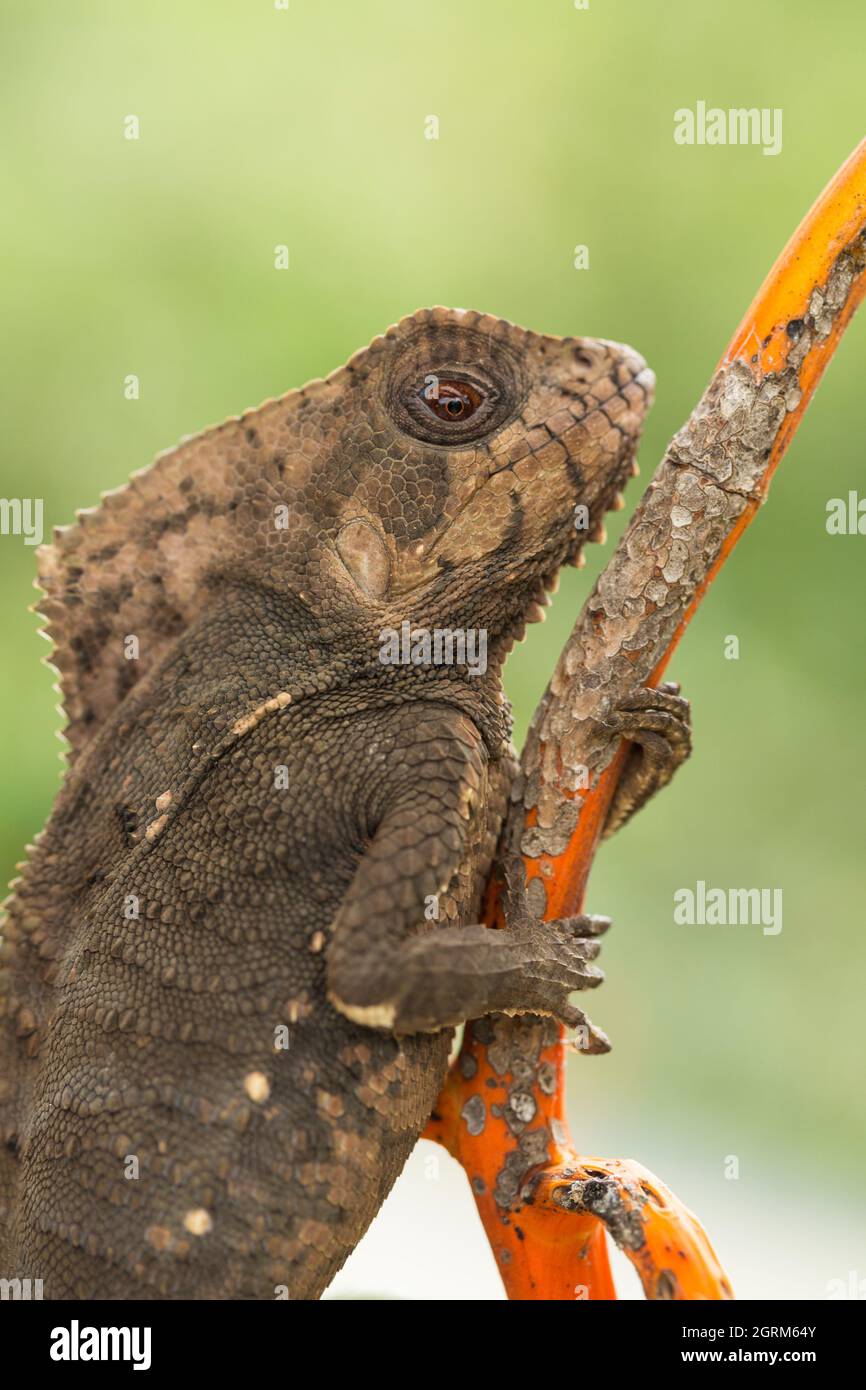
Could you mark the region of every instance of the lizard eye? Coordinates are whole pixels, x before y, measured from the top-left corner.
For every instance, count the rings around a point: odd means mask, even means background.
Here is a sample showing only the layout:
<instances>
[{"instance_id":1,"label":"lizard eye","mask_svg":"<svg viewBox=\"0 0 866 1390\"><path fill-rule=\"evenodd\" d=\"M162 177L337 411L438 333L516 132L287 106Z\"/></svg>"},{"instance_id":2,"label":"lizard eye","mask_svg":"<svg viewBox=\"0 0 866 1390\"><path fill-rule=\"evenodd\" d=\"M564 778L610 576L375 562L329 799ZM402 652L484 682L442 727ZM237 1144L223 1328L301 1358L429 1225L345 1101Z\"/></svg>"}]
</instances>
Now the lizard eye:
<instances>
[{"instance_id":1,"label":"lizard eye","mask_svg":"<svg viewBox=\"0 0 866 1390\"><path fill-rule=\"evenodd\" d=\"M441 380L434 376L428 376L419 395L426 407L437 419L445 421L465 421L472 417L484 401L484 394L469 382L457 380Z\"/></svg>"},{"instance_id":2,"label":"lizard eye","mask_svg":"<svg viewBox=\"0 0 866 1390\"><path fill-rule=\"evenodd\" d=\"M525 397L527 387L523 363L510 345L470 329L438 324L426 325L405 341L396 343L381 378L382 400L397 427L411 438L447 450L459 450L496 433L516 413Z\"/></svg>"}]
</instances>

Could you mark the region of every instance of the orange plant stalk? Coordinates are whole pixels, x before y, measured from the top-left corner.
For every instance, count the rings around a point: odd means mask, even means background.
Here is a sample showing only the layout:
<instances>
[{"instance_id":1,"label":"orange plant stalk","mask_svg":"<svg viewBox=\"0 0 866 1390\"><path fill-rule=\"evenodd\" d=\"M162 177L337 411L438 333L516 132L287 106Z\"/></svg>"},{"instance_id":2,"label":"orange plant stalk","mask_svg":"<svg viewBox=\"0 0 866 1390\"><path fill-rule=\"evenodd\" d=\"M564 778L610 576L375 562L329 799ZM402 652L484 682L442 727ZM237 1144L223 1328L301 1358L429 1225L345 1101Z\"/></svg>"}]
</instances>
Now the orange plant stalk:
<instances>
[{"instance_id":1,"label":"orange plant stalk","mask_svg":"<svg viewBox=\"0 0 866 1390\"><path fill-rule=\"evenodd\" d=\"M502 845L521 854L528 886L548 919L579 913L605 816L628 749L601 738L605 713L637 684L656 685L705 592L766 496L769 480L799 425L812 394L866 288L866 140L848 158L790 239L733 336L703 397L670 447L613 556L579 618L535 717L522 760L523 795L507 825ZM605 1238L609 1234L636 1266L647 1298L721 1299L733 1294L701 1225L660 1181L635 1162L581 1157L569 1137L565 1114L564 1033L551 1019L494 1017L467 1025L465 1039L427 1130L463 1164L510 1299L615 1299ZM501 927L500 870L493 870L484 920ZM579 1030L585 1051L602 1050L607 1043L589 1024ZM589 773L580 785L576 770Z\"/></svg>"}]
</instances>

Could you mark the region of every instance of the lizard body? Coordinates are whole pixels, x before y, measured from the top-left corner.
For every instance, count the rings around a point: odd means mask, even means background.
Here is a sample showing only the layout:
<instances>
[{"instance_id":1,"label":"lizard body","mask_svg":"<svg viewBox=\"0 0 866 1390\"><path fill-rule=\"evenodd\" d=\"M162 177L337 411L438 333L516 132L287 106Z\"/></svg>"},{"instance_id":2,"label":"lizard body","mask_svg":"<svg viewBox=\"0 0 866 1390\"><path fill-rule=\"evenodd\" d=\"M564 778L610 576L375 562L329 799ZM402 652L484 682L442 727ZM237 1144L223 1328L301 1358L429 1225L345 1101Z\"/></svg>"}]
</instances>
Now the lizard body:
<instances>
[{"instance_id":1,"label":"lizard body","mask_svg":"<svg viewBox=\"0 0 866 1390\"><path fill-rule=\"evenodd\" d=\"M632 350L599 340L546 338L476 313L435 308L406 318L331 376L185 442L54 539L41 558L42 605L65 698L72 763L51 816L8 901L0 994L0 1275L43 1278L46 1297L316 1298L362 1236L427 1121L445 1072L453 1024L496 1010L538 1011L577 1021L567 995L600 979L581 919L543 925L519 916L500 933L475 925L515 769L501 663L563 561L574 558L629 475L653 376ZM486 667L422 661L382 661L383 633L410 629L484 632Z\"/></svg>"}]
</instances>

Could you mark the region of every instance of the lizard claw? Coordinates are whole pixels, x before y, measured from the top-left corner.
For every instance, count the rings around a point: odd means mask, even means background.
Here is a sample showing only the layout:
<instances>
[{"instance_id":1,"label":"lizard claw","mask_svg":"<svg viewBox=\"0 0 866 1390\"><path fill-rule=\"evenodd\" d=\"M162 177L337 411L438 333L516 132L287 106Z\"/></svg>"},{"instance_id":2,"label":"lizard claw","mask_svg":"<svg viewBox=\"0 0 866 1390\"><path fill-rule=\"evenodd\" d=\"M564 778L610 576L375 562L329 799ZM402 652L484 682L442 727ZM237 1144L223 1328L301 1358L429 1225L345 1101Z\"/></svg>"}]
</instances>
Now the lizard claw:
<instances>
[{"instance_id":1,"label":"lizard claw","mask_svg":"<svg viewBox=\"0 0 866 1390\"><path fill-rule=\"evenodd\" d=\"M563 1026L575 1032L567 1041L574 1050L591 1055L601 1055L611 1050L612 1045L606 1033L595 1025L583 1011L566 1001L559 1005L554 1015Z\"/></svg>"},{"instance_id":2,"label":"lizard claw","mask_svg":"<svg viewBox=\"0 0 866 1390\"><path fill-rule=\"evenodd\" d=\"M607 932L612 924L612 919L608 917L594 914L581 914L574 916L558 919L558 925L564 929L571 931L574 936L581 938L596 938Z\"/></svg>"}]
</instances>

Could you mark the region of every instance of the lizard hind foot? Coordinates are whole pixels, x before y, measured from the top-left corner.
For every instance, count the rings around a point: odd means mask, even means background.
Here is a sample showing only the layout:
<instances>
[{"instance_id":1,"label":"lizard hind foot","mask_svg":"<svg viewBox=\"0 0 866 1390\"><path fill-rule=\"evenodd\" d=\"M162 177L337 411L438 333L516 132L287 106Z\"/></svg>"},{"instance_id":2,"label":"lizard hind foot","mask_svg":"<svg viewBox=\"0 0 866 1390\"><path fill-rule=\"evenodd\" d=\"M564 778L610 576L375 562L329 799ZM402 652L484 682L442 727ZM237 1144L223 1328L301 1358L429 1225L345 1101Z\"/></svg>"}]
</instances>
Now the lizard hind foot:
<instances>
[{"instance_id":1,"label":"lizard hind foot","mask_svg":"<svg viewBox=\"0 0 866 1390\"><path fill-rule=\"evenodd\" d=\"M639 687L627 695L605 720L605 727L612 735L624 738L633 744L612 800L602 837L608 838L625 824L651 797L671 780L675 772L690 755L692 748L690 701L681 696L678 682L664 682L655 688Z\"/></svg>"}]
</instances>

